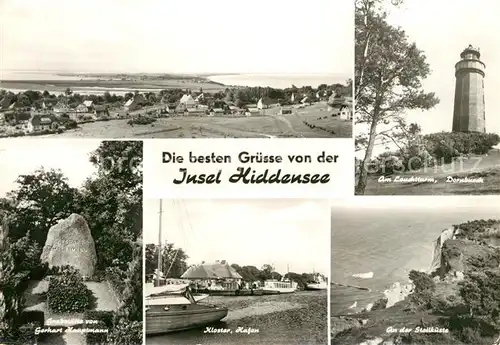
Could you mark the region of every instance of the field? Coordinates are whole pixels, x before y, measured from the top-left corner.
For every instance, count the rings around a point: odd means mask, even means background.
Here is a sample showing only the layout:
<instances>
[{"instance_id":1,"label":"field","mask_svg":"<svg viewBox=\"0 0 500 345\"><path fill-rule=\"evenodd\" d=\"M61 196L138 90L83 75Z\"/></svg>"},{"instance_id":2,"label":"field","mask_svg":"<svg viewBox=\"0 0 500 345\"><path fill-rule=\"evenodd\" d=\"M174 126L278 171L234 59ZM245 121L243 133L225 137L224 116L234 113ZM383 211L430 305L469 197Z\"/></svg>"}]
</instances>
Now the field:
<instances>
[{"instance_id":1,"label":"field","mask_svg":"<svg viewBox=\"0 0 500 345\"><path fill-rule=\"evenodd\" d=\"M265 109L263 115L247 117L238 117L226 116L210 117L180 116L168 118L159 118L155 123L148 125L137 125L131 126L127 124L128 120L124 119L82 124L79 128L59 134L50 135L47 137L125 138L271 138L279 137L308 138L329 138L333 137L350 138L352 131L352 121L339 119L335 117L329 116L325 119L318 119L327 116L327 104L317 104L301 109L294 109L293 114L281 115L276 115L277 109ZM316 126L312 128L305 123Z\"/></svg>"},{"instance_id":2,"label":"field","mask_svg":"<svg viewBox=\"0 0 500 345\"><path fill-rule=\"evenodd\" d=\"M378 182L379 177L369 177L366 190L364 195L468 195L495 194L500 193L500 149L493 149L487 155L481 156L471 156L459 162L444 165L437 168L427 168L427 170L421 170L399 174L400 177L426 177L435 179L435 183L421 182L406 183L386 182ZM461 179L466 178L472 179L483 178L483 183L466 183L453 180L454 182L449 178Z\"/></svg>"}]
</instances>

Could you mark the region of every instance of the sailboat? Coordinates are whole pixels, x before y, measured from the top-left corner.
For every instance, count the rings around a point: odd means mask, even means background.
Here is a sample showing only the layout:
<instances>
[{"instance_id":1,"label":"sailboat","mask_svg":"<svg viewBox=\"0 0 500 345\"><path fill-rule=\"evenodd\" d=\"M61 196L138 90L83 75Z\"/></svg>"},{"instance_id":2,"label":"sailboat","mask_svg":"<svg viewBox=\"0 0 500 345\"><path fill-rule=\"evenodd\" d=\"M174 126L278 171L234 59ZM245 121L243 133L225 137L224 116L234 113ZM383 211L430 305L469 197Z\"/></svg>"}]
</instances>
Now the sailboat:
<instances>
[{"instance_id":1,"label":"sailboat","mask_svg":"<svg viewBox=\"0 0 500 345\"><path fill-rule=\"evenodd\" d=\"M193 296L188 283L182 284L174 284L160 285L160 274L158 274L155 286L148 284L145 288L146 328L146 336L169 333L197 328L219 321L226 317L229 309L199 302L209 296L207 295ZM160 248L158 256L159 267L158 271L160 271L161 265L161 228L162 204L160 199L160 225L159 242Z\"/></svg>"},{"instance_id":2,"label":"sailboat","mask_svg":"<svg viewBox=\"0 0 500 345\"><path fill-rule=\"evenodd\" d=\"M320 274L316 274L315 277L314 281L311 281L306 284L306 289L309 290L326 290L327 288L327 283Z\"/></svg>"},{"instance_id":3,"label":"sailboat","mask_svg":"<svg viewBox=\"0 0 500 345\"><path fill-rule=\"evenodd\" d=\"M264 282L264 286L262 290L262 294L266 295L273 294L277 294L292 293L297 290L298 284L288 279L283 278L281 281L274 279L269 279Z\"/></svg>"}]
</instances>

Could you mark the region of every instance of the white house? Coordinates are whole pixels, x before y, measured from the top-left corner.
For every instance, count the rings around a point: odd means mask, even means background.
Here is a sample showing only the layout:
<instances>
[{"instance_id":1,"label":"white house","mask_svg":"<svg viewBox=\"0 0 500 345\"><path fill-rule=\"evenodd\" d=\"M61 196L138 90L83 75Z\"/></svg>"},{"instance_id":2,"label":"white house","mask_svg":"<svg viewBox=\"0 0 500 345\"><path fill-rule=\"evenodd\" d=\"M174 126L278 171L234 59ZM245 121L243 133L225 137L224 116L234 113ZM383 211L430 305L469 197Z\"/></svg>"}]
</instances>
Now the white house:
<instances>
[{"instance_id":1,"label":"white house","mask_svg":"<svg viewBox=\"0 0 500 345\"><path fill-rule=\"evenodd\" d=\"M54 106L53 110L56 114L60 114L65 113L70 111L70 109L68 105L64 103L60 102L59 102Z\"/></svg>"},{"instance_id":2,"label":"white house","mask_svg":"<svg viewBox=\"0 0 500 345\"><path fill-rule=\"evenodd\" d=\"M138 109L143 105L145 101L143 96L141 95L143 94L137 94L132 98L127 101L124 106L124 110L128 112L129 111L134 111Z\"/></svg>"},{"instance_id":3,"label":"white house","mask_svg":"<svg viewBox=\"0 0 500 345\"><path fill-rule=\"evenodd\" d=\"M35 115L29 120L27 130L29 132L35 132L47 130L50 130L53 122L52 121L50 117Z\"/></svg>"},{"instance_id":4,"label":"white house","mask_svg":"<svg viewBox=\"0 0 500 345\"><path fill-rule=\"evenodd\" d=\"M347 105L342 105L339 111L339 115L340 119L347 120L353 119L352 118L352 111L351 107Z\"/></svg>"},{"instance_id":5,"label":"white house","mask_svg":"<svg viewBox=\"0 0 500 345\"><path fill-rule=\"evenodd\" d=\"M204 94L203 93L199 94L195 99L195 102L198 103L204 99Z\"/></svg>"},{"instance_id":6,"label":"white house","mask_svg":"<svg viewBox=\"0 0 500 345\"><path fill-rule=\"evenodd\" d=\"M93 101L91 100L87 100L83 102L83 106L84 105L88 108L92 108L93 106Z\"/></svg>"}]
</instances>

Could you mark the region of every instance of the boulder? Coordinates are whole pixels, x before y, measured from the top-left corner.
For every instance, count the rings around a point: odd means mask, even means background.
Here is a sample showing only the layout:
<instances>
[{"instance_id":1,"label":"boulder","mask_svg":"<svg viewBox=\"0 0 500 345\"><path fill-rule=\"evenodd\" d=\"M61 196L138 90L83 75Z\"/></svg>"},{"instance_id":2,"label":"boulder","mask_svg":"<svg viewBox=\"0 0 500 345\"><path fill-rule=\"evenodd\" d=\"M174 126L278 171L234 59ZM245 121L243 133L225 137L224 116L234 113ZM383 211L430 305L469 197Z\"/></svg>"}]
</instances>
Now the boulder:
<instances>
[{"instance_id":1,"label":"boulder","mask_svg":"<svg viewBox=\"0 0 500 345\"><path fill-rule=\"evenodd\" d=\"M57 224L51 227L48 233L41 257L41 261L48 263L49 267L70 265L79 270L82 276L90 277L93 276L97 260L95 245L88 225L85 219L81 216L77 214L73 214L61 221Z\"/></svg>"}]
</instances>

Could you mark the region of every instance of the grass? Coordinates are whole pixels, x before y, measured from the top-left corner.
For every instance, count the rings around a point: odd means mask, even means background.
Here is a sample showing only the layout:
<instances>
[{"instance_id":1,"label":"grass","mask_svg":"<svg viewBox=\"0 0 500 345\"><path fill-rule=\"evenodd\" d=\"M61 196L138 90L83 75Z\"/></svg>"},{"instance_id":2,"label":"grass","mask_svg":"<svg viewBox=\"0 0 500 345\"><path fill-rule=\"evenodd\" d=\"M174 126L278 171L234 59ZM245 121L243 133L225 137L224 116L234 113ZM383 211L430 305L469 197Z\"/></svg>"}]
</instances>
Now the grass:
<instances>
[{"instance_id":1,"label":"grass","mask_svg":"<svg viewBox=\"0 0 500 345\"><path fill-rule=\"evenodd\" d=\"M334 118L328 118L329 128L335 128L335 134L321 129L308 127L305 122L312 123L326 113L326 104L318 104L303 109L295 110L293 114L281 115L276 115L278 109L267 109L264 116L239 117L223 116L214 117L198 116L177 116L169 118L159 118L154 124L139 126L129 126L126 119L81 124L77 130L69 131L56 135L56 137L122 138L260 138L269 137L320 138L343 137L350 137L352 130L351 122ZM322 122L322 126L327 126Z\"/></svg>"}]
</instances>

